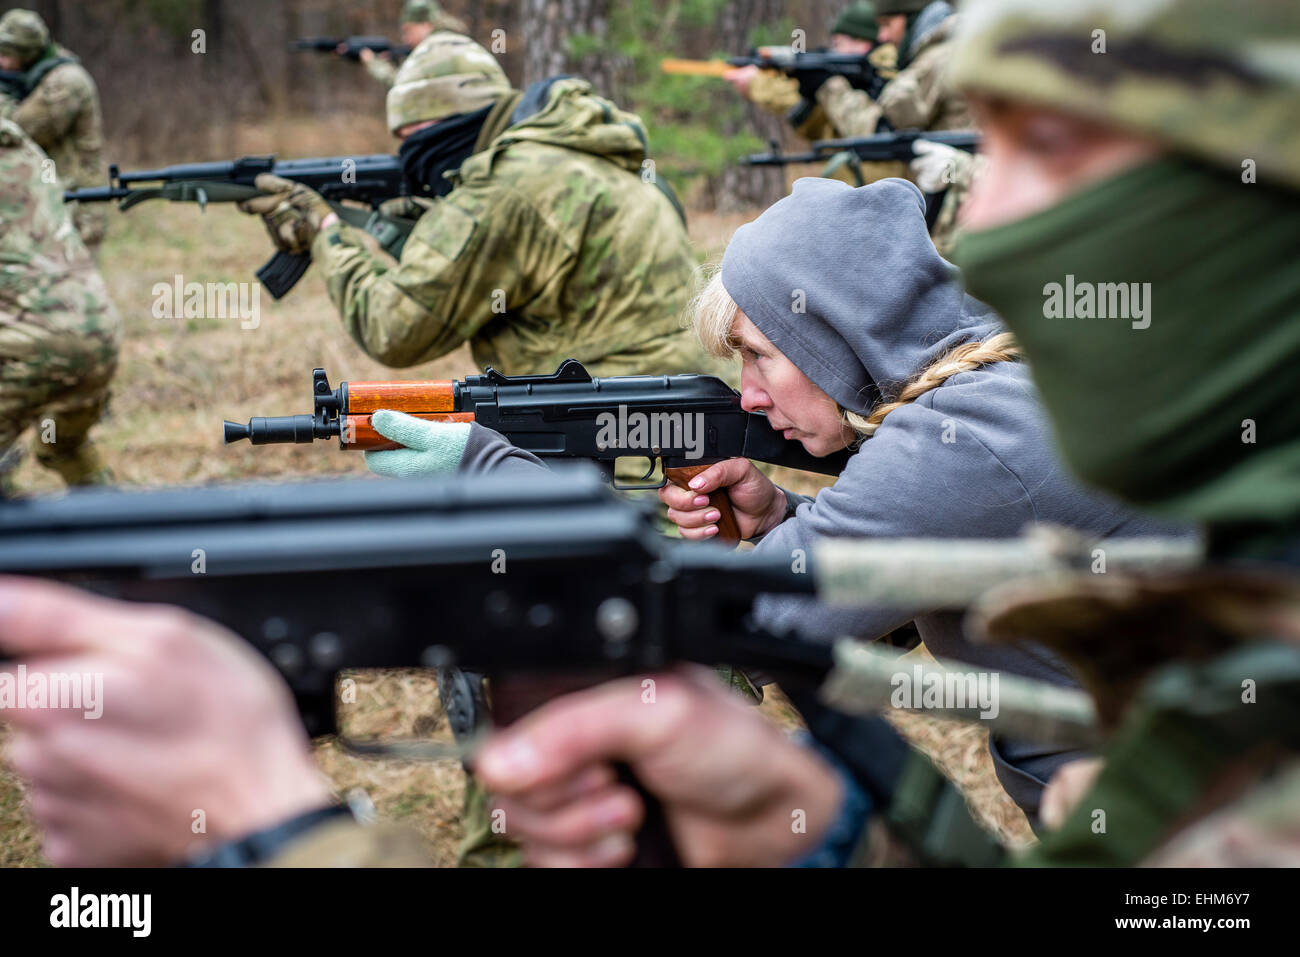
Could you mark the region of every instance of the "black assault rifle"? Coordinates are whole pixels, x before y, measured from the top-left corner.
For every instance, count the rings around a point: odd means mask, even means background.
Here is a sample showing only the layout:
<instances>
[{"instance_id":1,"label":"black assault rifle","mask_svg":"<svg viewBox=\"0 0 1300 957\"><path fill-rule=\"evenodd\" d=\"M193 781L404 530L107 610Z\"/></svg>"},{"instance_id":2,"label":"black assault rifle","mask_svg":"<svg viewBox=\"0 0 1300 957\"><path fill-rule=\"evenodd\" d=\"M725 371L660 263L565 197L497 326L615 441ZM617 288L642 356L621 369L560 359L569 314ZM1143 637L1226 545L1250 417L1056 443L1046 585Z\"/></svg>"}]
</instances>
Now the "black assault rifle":
<instances>
[{"instance_id":1,"label":"black assault rifle","mask_svg":"<svg viewBox=\"0 0 1300 957\"><path fill-rule=\"evenodd\" d=\"M150 170L122 173L116 164L110 166L109 185L64 192L64 202L108 202L120 199L119 208L125 211L146 200L165 199L174 202L197 202L202 210L209 203L237 203L261 195L253 182L263 172L304 184L322 195L342 220L370 232L388 252L397 258L415 220L380 215L377 210L381 202L409 194L398 157L384 154L275 161L273 156L246 157L232 161L185 164ZM257 272L257 277L276 300L295 285L312 262L310 253L294 254L278 251ZM368 209L344 205L344 200L364 204Z\"/></svg>"},{"instance_id":2,"label":"black assault rifle","mask_svg":"<svg viewBox=\"0 0 1300 957\"><path fill-rule=\"evenodd\" d=\"M395 61L400 61L410 54L412 47L393 43L383 36L360 36L336 37L315 37L296 39L289 43L289 50L294 51L308 51L324 53L333 53L354 61L359 61L362 50L369 49L376 53L389 53Z\"/></svg>"},{"instance_id":3,"label":"black assault rifle","mask_svg":"<svg viewBox=\"0 0 1300 957\"><path fill-rule=\"evenodd\" d=\"M301 443L337 438L342 449L377 450L398 447L373 429L370 415L382 409L398 410L430 421L475 421L500 433L514 445L543 458L579 458L597 462L612 480L616 462L623 457L649 459L643 483L662 465L663 481L648 485L626 485L619 488L657 488L670 481L684 488L696 473L725 458L740 457L820 474L839 475L851 454L845 450L823 457L811 456L800 443L775 432L764 414L743 410L738 393L719 378L706 375L592 377L578 361L569 358L551 375L506 376L494 370L462 380L344 382L332 389L324 369L313 370L314 414L251 419L247 425L225 421L225 442L247 439L253 444ZM728 496L721 490L711 496L721 515L717 540L734 544L740 538Z\"/></svg>"},{"instance_id":4,"label":"black assault rifle","mask_svg":"<svg viewBox=\"0 0 1300 957\"><path fill-rule=\"evenodd\" d=\"M914 144L919 139L929 140L968 152L976 152L982 137L977 131L939 131L899 130L858 137L817 141L812 144L811 151L803 153L782 153L774 143L772 152L743 157L740 163L750 166L783 166L788 164L822 162L829 161L838 154L850 153L860 161L907 161L915 157Z\"/></svg>"},{"instance_id":5,"label":"black assault rifle","mask_svg":"<svg viewBox=\"0 0 1300 957\"><path fill-rule=\"evenodd\" d=\"M551 697L624 674L654 672L678 662L728 662L765 671L794 686L815 687L832 664L830 647L755 628L749 611L760 592L812 593L813 576L793 572L788 556L776 561L668 540L658 533L652 511L615 497L594 470L576 466L523 484L493 475L466 481L332 481L133 492L80 490L60 499L0 503L0 573L52 577L116 599L177 605L221 624L242 637L273 663L292 690L307 731L315 735L336 729L335 678L342 669L463 666L492 676L494 718L506 725ZM675 861L663 822L649 805L641 861L664 864ZM882 726L882 775L896 776L907 749Z\"/></svg>"},{"instance_id":6,"label":"black assault rifle","mask_svg":"<svg viewBox=\"0 0 1300 957\"><path fill-rule=\"evenodd\" d=\"M758 627L752 613L759 594L814 595L833 603L907 605L940 580L955 583L955 594L934 604L958 608L999 580L1063 571L1070 564L1040 542L874 542L855 552L851 543L817 543L805 564L793 565L788 555L742 554L667 539L659 533L652 508L614 496L595 469L573 464L523 483L506 476L404 481L324 481L278 485L255 484L147 491L75 490L63 497L0 502L0 574L52 578L114 599L176 605L216 622L240 636L271 662L290 687L306 729L315 736L336 731L337 674L353 669L463 666L492 676L494 719L506 725L550 698L618 676L660 671L678 662L727 663L773 675L825 743L841 742L840 755L880 809L889 807L897 783L906 775L904 835L925 839L917 849L937 862L971 861L965 846L981 840L959 796L924 758L908 759L909 750L880 716L862 717L864 703L889 701L898 666L861 673L838 647ZM1183 542L1134 542L1121 567L1195 563L1196 555ZM649 801L640 862L670 863L675 858L663 824ZM1019 711L1061 723L1061 689L1026 683ZM918 831L931 816L965 830L936 842ZM844 711L813 707L817 689L833 668L841 689L822 688L822 697ZM989 839L980 863L996 861L997 844ZM1009 678L1000 703L1015 708ZM899 556L910 556L907 575L898 575ZM1125 551L1119 541L1106 547L1116 559ZM359 750L382 754L384 749L366 741ZM923 793L918 774L931 775Z\"/></svg>"}]
</instances>

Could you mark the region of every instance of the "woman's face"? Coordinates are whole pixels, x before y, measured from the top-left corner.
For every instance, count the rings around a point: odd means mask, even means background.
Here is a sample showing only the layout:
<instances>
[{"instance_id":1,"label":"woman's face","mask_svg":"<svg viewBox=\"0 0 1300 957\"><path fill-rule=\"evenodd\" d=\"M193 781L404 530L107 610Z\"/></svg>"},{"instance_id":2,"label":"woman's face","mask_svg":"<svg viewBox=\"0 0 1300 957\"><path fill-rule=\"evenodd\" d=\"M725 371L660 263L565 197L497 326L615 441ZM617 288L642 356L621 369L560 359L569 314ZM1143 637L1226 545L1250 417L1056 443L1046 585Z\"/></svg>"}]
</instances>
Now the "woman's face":
<instances>
[{"instance_id":1,"label":"woman's face","mask_svg":"<svg viewBox=\"0 0 1300 957\"><path fill-rule=\"evenodd\" d=\"M790 439L799 441L812 456L825 456L844 448L857 436L844 424L836 403L810 380L783 354L774 346L743 312L737 310L731 333L742 359L741 404L746 411L765 413L773 427Z\"/></svg>"},{"instance_id":2,"label":"woman's face","mask_svg":"<svg viewBox=\"0 0 1300 957\"><path fill-rule=\"evenodd\" d=\"M984 136L980 151L989 159L986 171L975 181L959 215L960 225L969 230L983 230L1018 220L1055 206L1074 192L1161 156L1160 145L1141 136L1047 109L972 96L971 105Z\"/></svg>"}]
</instances>

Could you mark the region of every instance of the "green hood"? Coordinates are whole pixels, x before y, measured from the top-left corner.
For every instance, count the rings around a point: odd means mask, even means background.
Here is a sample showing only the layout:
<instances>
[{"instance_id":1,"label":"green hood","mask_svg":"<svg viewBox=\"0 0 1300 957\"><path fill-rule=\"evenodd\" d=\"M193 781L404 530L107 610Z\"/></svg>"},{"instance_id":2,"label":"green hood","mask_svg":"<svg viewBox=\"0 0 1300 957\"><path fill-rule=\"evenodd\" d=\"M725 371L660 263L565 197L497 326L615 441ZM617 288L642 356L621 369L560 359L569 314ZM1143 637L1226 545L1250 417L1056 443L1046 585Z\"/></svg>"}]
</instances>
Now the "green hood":
<instances>
[{"instance_id":1,"label":"green hood","mask_svg":"<svg viewBox=\"0 0 1300 957\"><path fill-rule=\"evenodd\" d=\"M497 116L496 109L485 125L484 136L490 138L486 148L495 153L515 143L528 142L547 144L588 153L605 159L629 171L639 172L647 156L647 136L639 116L619 109L613 102L594 94L588 81L573 77L561 77L534 83L525 91L502 102L503 107L515 103L507 116ZM510 123L502 132L496 133L502 122Z\"/></svg>"}]
</instances>

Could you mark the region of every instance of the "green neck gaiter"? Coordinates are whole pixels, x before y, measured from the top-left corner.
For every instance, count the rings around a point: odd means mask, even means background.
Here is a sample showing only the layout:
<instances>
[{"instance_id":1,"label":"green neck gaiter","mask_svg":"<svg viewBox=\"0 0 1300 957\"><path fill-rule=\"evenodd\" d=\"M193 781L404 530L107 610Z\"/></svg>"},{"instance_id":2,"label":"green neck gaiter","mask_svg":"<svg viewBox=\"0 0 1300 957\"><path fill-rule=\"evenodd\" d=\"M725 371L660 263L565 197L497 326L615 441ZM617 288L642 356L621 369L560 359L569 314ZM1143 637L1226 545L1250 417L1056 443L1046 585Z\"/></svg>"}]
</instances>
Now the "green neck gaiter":
<instances>
[{"instance_id":1,"label":"green neck gaiter","mask_svg":"<svg viewBox=\"0 0 1300 957\"><path fill-rule=\"evenodd\" d=\"M1007 225L964 235L955 251L970 293L999 311L1024 348L1066 461L1082 480L1165 516L1207 524L1241 554L1252 550L1242 539L1292 533L1300 524L1300 195L1176 158L1147 164L1077 193L1048 210Z\"/></svg>"}]
</instances>

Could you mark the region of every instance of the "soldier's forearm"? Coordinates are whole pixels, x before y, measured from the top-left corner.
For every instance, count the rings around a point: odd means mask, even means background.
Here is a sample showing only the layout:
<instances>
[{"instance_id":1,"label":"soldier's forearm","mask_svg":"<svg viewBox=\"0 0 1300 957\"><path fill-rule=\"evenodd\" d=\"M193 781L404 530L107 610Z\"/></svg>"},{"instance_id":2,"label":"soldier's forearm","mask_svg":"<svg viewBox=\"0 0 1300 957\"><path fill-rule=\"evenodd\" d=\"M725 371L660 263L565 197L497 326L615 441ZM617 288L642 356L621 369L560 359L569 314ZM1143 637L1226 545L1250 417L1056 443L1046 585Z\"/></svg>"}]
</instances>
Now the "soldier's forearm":
<instances>
[{"instance_id":1,"label":"soldier's forearm","mask_svg":"<svg viewBox=\"0 0 1300 957\"><path fill-rule=\"evenodd\" d=\"M395 280L396 272L367 248L361 232L342 223L321 230L313 244L313 257L325 280L329 296L338 311L345 329L367 354L386 365L397 368L406 367L436 358L457 348L467 337L461 326L411 296L408 290Z\"/></svg>"},{"instance_id":2,"label":"soldier's forearm","mask_svg":"<svg viewBox=\"0 0 1300 957\"><path fill-rule=\"evenodd\" d=\"M841 137L865 136L875 133L882 113L881 107L866 91L854 89L842 78L836 77L826 82L818 92L817 99L837 133Z\"/></svg>"}]
</instances>

